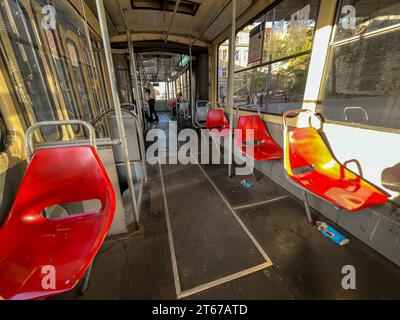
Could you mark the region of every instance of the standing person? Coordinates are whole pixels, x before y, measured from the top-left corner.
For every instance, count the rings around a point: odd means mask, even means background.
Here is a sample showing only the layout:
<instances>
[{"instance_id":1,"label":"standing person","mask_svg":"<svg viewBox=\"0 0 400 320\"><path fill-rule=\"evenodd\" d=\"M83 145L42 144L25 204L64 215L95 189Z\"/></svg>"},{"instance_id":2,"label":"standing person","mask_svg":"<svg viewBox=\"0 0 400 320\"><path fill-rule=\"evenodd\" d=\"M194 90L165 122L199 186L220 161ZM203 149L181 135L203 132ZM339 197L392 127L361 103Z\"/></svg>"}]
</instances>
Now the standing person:
<instances>
[{"instance_id":1,"label":"standing person","mask_svg":"<svg viewBox=\"0 0 400 320\"><path fill-rule=\"evenodd\" d=\"M149 107L149 114L150 112L149 118L150 118L149 122L154 122L154 121L158 122L159 120L159 118L155 109L156 100L156 96L155 91L153 86L148 79L146 79L144 80L145 92L145 97L148 103ZM153 116L154 114L155 118L154 120Z\"/></svg>"},{"instance_id":2,"label":"standing person","mask_svg":"<svg viewBox=\"0 0 400 320\"><path fill-rule=\"evenodd\" d=\"M259 107L261 111L264 107L264 95L262 91L259 96Z\"/></svg>"},{"instance_id":3,"label":"standing person","mask_svg":"<svg viewBox=\"0 0 400 320\"><path fill-rule=\"evenodd\" d=\"M184 97L180 91L177 95L177 98L176 111L175 110L176 113L179 112L180 105L181 103L185 103L186 102Z\"/></svg>"},{"instance_id":4,"label":"standing person","mask_svg":"<svg viewBox=\"0 0 400 320\"><path fill-rule=\"evenodd\" d=\"M224 93L224 87L222 86L220 86L220 94L221 104L224 105L225 105L225 101L226 97Z\"/></svg>"}]
</instances>

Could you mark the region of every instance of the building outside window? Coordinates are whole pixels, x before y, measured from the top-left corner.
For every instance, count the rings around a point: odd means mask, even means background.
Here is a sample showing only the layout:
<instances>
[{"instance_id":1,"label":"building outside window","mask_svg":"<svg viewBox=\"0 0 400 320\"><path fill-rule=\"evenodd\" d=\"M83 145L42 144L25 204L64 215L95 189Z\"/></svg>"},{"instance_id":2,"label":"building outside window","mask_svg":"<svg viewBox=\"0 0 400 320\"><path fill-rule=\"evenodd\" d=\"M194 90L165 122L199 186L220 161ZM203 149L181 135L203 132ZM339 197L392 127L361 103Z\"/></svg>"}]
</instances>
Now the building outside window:
<instances>
[{"instance_id":1,"label":"building outside window","mask_svg":"<svg viewBox=\"0 0 400 320\"><path fill-rule=\"evenodd\" d=\"M263 113L281 114L287 110L301 107L304 94L314 33L318 11L319 0L284 0L257 18L238 32L236 41L235 70L234 105L256 111L259 107ZM224 76L223 72L219 72L218 87L219 101L222 101L226 87L227 80ZM224 41L219 48L219 68L228 67L228 61L223 59L222 50L228 47L228 41Z\"/></svg>"}]
</instances>

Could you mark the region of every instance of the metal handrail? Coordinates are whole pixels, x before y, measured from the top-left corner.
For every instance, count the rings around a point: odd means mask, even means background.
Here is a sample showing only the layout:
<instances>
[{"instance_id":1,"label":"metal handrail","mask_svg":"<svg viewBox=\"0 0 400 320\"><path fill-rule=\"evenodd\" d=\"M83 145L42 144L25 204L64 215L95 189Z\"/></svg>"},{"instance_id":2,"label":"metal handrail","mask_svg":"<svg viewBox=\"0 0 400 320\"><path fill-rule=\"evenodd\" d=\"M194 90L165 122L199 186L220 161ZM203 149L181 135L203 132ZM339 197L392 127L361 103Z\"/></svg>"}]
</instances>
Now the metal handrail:
<instances>
[{"instance_id":1,"label":"metal handrail","mask_svg":"<svg viewBox=\"0 0 400 320\"><path fill-rule=\"evenodd\" d=\"M61 120L57 121L49 121L39 122L35 124L28 128L25 138L26 138L26 145L29 162L31 160L34 152L33 143L33 132L38 129L44 127L49 126L72 125L81 125L87 128L89 133L89 139L90 145L97 149L96 140L95 130L93 126L89 123L85 121L81 120Z\"/></svg>"},{"instance_id":2,"label":"metal handrail","mask_svg":"<svg viewBox=\"0 0 400 320\"><path fill-rule=\"evenodd\" d=\"M369 118L368 113L365 108L361 107L346 107L344 110L344 115L346 122L348 119L347 111L352 110L360 110L364 113L366 121L369 121Z\"/></svg>"},{"instance_id":3,"label":"metal handrail","mask_svg":"<svg viewBox=\"0 0 400 320\"><path fill-rule=\"evenodd\" d=\"M218 103L220 102L208 102L206 106L206 108L209 108L209 110L212 110L212 107L210 106L214 105L218 105L216 106L220 109L224 109L224 108L223 106Z\"/></svg>"},{"instance_id":4,"label":"metal handrail","mask_svg":"<svg viewBox=\"0 0 400 320\"><path fill-rule=\"evenodd\" d=\"M41 150L49 148L62 147L67 147L82 146L89 145L89 139L80 139L78 140L58 141L50 142L36 143L35 146L35 150ZM96 138L96 144L97 148L111 146L121 145L121 143L120 139L98 138Z\"/></svg>"},{"instance_id":5,"label":"metal handrail","mask_svg":"<svg viewBox=\"0 0 400 320\"><path fill-rule=\"evenodd\" d=\"M126 107L124 108L129 107L133 107L135 112L138 113L137 110L138 110L136 105L133 103L128 102L126 103L121 103L121 107Z\"/></svg>"},{"instance_id":6,"label":"metal handrail","mask_svg":"<svg viewBox=\"0 0 400 320\"><path fill-rule=\"evenodd\" d=\"M310 119L313 115L315 115L311 110L307 109L293 109L295 110L290 110L285 112L283 115L283 123L284 127L287 127L287 118L292 115L293 116L297 116L301 113L311 113Z\"/></svg>"},{"instance_id":7,"label":"metal handrail","mask_svg":"<svg viewBox=\"0 0 400 320\"><path fill-rule=\"evenodd\" d=\"M136 126L136 130L138 134L140 147L140 151L142 159L142 163L144 172L145 182L148 182L148 177L146 161L145 146L143 132L141 124L139 118L138 114L134 111L125 109L126 108L121 108L121 111L129 115L134 119ZM116 110L111 108L106 110L97 117L92 123L95 128L96 124L100 121L100 119L111 113L116 112L114 111Z\"/></svg>"}]
</instances>

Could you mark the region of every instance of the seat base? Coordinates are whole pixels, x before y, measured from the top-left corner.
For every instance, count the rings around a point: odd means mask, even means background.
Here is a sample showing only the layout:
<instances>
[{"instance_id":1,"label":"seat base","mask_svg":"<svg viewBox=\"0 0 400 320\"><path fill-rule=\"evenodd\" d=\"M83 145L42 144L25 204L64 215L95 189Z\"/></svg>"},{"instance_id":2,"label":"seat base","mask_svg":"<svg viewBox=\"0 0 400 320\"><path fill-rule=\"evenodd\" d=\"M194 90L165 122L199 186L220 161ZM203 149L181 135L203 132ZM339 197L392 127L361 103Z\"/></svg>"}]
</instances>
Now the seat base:
<instances>
[{"instance_id":1,"label":"seat base","mask_svg":"<svg viewBox=\"0 0 400 320\"><path fill-rule=\"evenodd\" d=\"M257 145L255 145L250 148L247 145L247 151L245 145L244 147L243 142L240 148L245 155L257 161L266 161L271 160L282 159L283 158L283 154L282 150L273 143L269 143L267 142L265 143L261 143Z\"/></svg>"}]
</instances>

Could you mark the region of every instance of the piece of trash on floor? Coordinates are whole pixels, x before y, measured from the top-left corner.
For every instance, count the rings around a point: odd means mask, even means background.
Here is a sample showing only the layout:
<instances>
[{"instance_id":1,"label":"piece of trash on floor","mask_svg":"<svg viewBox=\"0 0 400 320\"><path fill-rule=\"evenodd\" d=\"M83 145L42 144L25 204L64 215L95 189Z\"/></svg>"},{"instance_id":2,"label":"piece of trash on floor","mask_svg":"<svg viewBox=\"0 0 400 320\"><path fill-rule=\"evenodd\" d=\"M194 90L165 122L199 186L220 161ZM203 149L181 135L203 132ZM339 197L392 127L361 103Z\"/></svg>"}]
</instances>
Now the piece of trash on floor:
<instances>
[{"instance_id":1,"label":"piece of trash on floor","mask_svg":"<svg viewBox=\"0 0 400 320\"><path fill-rule=\"evenodd\" d=\"M318 230L321 231L324 236L330 239L341 246L348 244L351 241L342 234L336 230L332 227L325 223L317 221Z\"/></svg>"},{"instance_id":2,"label":"piece of trash on floor","mask_svg":"<svg viewBox=\"0 0 400 320\"><path fill-rule=\"evenodd\" d=\"M241 182L242 185L247 188L253 188L255 186L253 182L249 181L246 181L246 179L243 179Z\"/></svg>"}]
</instances>

